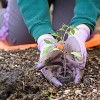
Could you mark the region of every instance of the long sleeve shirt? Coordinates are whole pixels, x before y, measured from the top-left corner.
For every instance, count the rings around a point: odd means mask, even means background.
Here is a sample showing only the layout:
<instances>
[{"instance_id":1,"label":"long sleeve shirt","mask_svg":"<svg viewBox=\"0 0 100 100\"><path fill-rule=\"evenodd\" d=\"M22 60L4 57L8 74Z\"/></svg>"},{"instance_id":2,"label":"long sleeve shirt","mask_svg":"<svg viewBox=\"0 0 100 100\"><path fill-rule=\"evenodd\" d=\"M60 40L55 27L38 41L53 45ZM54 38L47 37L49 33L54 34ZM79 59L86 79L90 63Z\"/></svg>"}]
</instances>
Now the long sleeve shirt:
<instances>
[{"instance_id":1,"label":"long sleeve shirt","mask_svg":"<svg viewBox=\"0 0 100 100\"><path fill-rule=\"evenodd\" d=\"M23 17L24 21L27 26L30 33L31 33L35 40L37 40L39 37L40 36L47 33L53 33L52 24L51 26L49 11L48 0L28 0L30 1L24 0L17 0L19 8ZM85 24L90 28L91 32L93 32L97 18L100 14L100 0L76 0L76 5L74 11L74 15L72 19L71 24L72 25L76 26L80 24Z\"/></svg>"},{"instance_id":2,"label":"long sleeve shirt","mask_svg":"<svg viewBox=\"0 0 100 100\"><path fill-rule=\"evenodd\" d=\"M97 19L100 15L100 0L76 0L76 5L74 11L74 17L72 18L71 25L78 26L76 25L84 24L86 25L90 28L91 34L94 30Z\"/></svg>"}]
</instances>

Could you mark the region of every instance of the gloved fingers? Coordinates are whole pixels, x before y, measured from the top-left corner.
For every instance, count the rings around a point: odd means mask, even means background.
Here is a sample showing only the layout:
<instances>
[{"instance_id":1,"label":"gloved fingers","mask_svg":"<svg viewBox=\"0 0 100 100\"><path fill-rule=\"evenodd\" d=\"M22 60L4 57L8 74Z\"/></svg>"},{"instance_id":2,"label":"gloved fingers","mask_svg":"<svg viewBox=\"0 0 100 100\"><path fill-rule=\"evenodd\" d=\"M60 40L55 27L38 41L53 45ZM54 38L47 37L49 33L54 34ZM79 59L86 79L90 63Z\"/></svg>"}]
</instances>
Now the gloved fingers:
<instances>
[{"instance_id":1,"label":"gloved fingers","mask_svg":"<svg viewBox=\"0 0 100 100\"><path fill-rule=\"evenodd\" d=\"M60 50L54 50L52 51L47 53L47 55L42 58L40 58L38 63L37 67L39 70L46 66L48 66L54 64L56 62L60 62L61 61L61 57L62 53Z\"/></svg>"},{"instance_id":2,"label":"gloved fingers","mask_svg":"<svg viewBox=\"0 0 100 100\"><path fill-rule=\"evenodd\" d=\"M80 62L76 61L77 64L75 64L69 61L68 63L67 61L67 65L70 70L71 70L74 80L75 83L79 83L84 73L85 63L83 59L82 62Z\"/></svg>"},{"instance_id":3,"label":"gloved fingers","mask_svg":"<svg viewBox=\"0 0 100 100\"><path fill-rule=\"evenodd\" d=\"M70 64L68 64L68 68L71 70L73 78L75 77L76 73L76 69L72 63Z\"/></svg>"},{"instance_id":4,"label":"gloved fingers","mask_svg":"<svg viewBox=\"0 0 100 100\"><path fill-rule=\"evenodd\" d=\"M80 82L82 78L84 73L84 69L82 69L76 68L76 73L74 81L76 84Z\"/></svg>"},{"instance_id":5,"label":"gloved fingers","mask_svg":"<svg viewBox=\"0 0 100 100\"><path fill-rule=\"evenodd\" d=\"M55 76L52 72L52 71L49 67L48 69L46 68L42 68L41 71L42 73L48 81L52 82L55 86L62 86L62 84Z\"/></svg>"}]
</instances>

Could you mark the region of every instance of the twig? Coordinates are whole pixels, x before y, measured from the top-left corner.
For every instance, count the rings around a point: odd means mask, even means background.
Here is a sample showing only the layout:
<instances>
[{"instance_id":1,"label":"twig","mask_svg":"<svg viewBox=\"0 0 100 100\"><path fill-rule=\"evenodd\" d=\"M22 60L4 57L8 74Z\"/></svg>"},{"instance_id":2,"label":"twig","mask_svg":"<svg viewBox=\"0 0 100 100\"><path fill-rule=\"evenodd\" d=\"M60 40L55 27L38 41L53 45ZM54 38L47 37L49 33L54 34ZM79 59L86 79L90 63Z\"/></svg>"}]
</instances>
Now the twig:
<instances>
[{"instance_id":1,"label":"twig","mask_svg":"<svg viewBox=\"0 0 100 100\"><path fill-rule=\"evenodd\" d=\"M64 78L66 75L66 50L64 48L63 52L64 56L63 54L64 58L63 62L64 74Z\"/></svg>"}]
</instances>

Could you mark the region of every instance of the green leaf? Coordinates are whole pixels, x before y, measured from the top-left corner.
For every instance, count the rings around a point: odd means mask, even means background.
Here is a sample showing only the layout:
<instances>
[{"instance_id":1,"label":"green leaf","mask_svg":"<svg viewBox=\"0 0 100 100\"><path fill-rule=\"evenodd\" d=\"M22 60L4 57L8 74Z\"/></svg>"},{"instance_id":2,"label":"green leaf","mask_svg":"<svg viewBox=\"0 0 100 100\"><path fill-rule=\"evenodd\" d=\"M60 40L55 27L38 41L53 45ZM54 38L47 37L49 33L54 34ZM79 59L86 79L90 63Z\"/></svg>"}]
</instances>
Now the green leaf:
<instances>
[{"instance_id":1,"label":"green leaf","mask_svg":"<svg viewBox=\"0 0 100 100\"><path fill-rule=\"evenodd\" d=\"M53 33L55 34L51 34L57 38L61 37L60 36L60 34L58 33Z\"/></svg>"},{"instance_id":2,"label":"green leaf","mask_svg":"<svg viewBox=\"0 0 100 100\"><path fill-rule=\"evenodd\" d=\"M61 29L65 30L67 27L67 25L63 24Z\"/></svg>"},{"instance_id":3,"label":"green leaf","mask_svg":"<svg viewBox=\"0 0 100 100\"><path fill-rule=\"evenodd\" d=\"M48 52L53 50L55 47L52 43L51 45L50 45L43 50L42 55L45 55L43 56L47 55Z\"/></svg>"},{"instance_id":4,"label":"green leaf","mask_svg":"<svg viewBox=\"0 0 100 100\"><path fill-rule=\"evenodd\" d=\"M74 36L75 32L75 31L72 27L71 29L71 32Z\"/></svg>"},{"instance_id":5,"label":"green leaf","mask_svg":"<svg viewBox=\"0 0 100 100\"><path fill-rule=\"evenodd\" d=\"M42 55L44 55L45 56L48 52L52 46L53 45L51 45L47 47L43 50Z\"/></svg>"},{"instance_id":6,"label":"green leaf","mask_svg":"<svg viewBox=\"0 0 100 100\"><path fill-rule=\"evenodd\" d=\"M78 52L72 52L70 53L76 57L81 58L83 56Z\"/></svg>"},{"instance_id":7,"label":"green leaf","mask_svg":"<svg viewBox=\"0 0 100 100\"><path fill-rule=\"evenodd\" d=\"M45 41L44 39L45 43L50 44L54 44L50 41L45 39Z\"/></svg>"}]
</instances>

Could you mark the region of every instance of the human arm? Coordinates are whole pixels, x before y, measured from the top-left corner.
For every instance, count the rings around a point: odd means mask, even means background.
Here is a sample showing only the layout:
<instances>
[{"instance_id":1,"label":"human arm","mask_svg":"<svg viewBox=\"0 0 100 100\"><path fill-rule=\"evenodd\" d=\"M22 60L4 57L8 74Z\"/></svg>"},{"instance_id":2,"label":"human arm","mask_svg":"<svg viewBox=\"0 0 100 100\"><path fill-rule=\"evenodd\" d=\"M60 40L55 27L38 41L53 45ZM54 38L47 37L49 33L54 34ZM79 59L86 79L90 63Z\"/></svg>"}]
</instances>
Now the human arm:
<instances>
[{"instance_id":1,"label":"human arm","mask_svg":"<svg viewBox=\"0 0 100 100\"><path fill-rule=\"evenodd\" d=\"M31 33L35 40L37 40L41 35L49 33L53 33L52 27L51 25L49 11L48 0L28 0L30 1L24 0L17 0L19 8L23 17L24 21L27 26L30 33Z\"/></svg>"},{"instance_id":2,"label":"human arm","mask_svg":"<svg viewBox=\"0 0 100 100\"><path fill-rule=\"evenodd\" d=\"M74 72L74 79L75 83L78 83L81 79L83 76L84 69L86 65L87 51L86 52L85 42L88 38L89 40L90 34L91 33L93 33L95 26L98 16L100 16L100 1L98 0L76 0L76 5L74 11L74 16L71 21L71 25L74 26L75 26L79 29L75 31L75 35L71 35L69 39L67 40L68 44L66 42L66 45L68 45L69 44L71 49L69 50L72 51L73 51L73 46L75 50L76 49L75 51L78 51L76 50L80 51L80 53L82 56L82 61L80 65L80 61L76 60L78 61L74 62L69 61L69 66L72 66L70 64L72 64L73 66L70 68L74 69L73 74ZM69 56L73 58L73 56L71 55ZM69 48L66 46L66 50L67 49ZM77 65L78 66L75 66L75 62ZM74 44L72 43L74 40ZM81 69L80 67L81 65Z\"/></svg>"},{"instance_id":3,"label":"human arm","mask_svg":"<svg viewBox=\"0 0 100 100\"><path fill-rule=\"evenodd\" d=\"M93 33L95 26L97 18L100 16L100 0L76 0L76 5L74 11L74 16L71 21L71 25L76 26L81 25L79 24L84 24L89 27L91 33Z\"/></svg>"}]
</instances>

